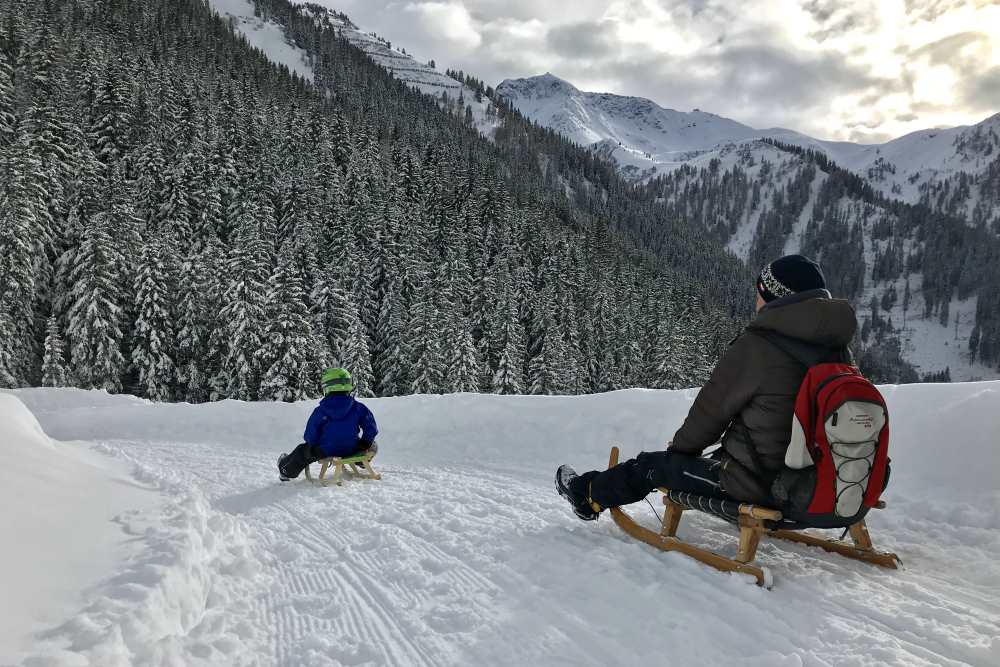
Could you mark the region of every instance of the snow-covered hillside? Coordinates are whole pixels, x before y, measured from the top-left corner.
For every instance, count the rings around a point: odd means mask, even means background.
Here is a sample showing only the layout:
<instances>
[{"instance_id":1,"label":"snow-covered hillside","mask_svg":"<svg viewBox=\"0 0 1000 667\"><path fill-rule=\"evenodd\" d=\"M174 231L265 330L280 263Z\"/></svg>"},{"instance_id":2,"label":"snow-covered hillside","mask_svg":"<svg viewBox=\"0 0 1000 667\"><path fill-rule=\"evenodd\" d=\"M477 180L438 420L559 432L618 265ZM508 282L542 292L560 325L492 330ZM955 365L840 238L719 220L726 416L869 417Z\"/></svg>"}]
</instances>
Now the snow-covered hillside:
<instances>
[{"instance_id":1,"label":"snow-covered hillside","mask_svg":"<svg viewBox=\"0 0 1000 667\"><path fill-rule=\"evenodd\" d=\"M266 57L277 64L286 66L292 71L309 80L313 80L313 71L307 53L287 38L282 27L276 23L255 16L254 6L251 0L209 0L209 6L221 16L229 19L234 29L246 38L249 44L263 52Z\"/></svg>"},{"instance_id":2,"label":"snow-covered hillside","mask_svg":"<svg viewBox=\"0 0 1000 667\"><path fill-rule=\"evenodd\" d=\"M471 109L474 125L483 135L492 136L497 126L497 115L490 112L492 101L482 96L477 101L475 91L463 83L439 71L432 64L419 62L400 48L394 48L391 43L371 33L366 33L351 22L328 11L331 22L340 27L340 34L364 52L372 61L388 70L391 74L419 91L437 97L446 96L452 105L461 105L461 114L467 108Z\"/></svg>"},{"instance_id":3,"label":"snow-covered hillside","mask_svg":"<svg viewBox=\"0 0 1000 667\"><path fill-rule=\"evenodd\" d=\"M11 540L5 541L0 623L20 622L33 634L3 635L0 661L34 665L502 665L769 664L996 665L1000 660L1000 563L1000 497L995 429L1000 383L886 387L893 423L893 478L885 497L890 508L871 517L872 539L901 556L906 569L889 572L800 545L764 543L758 558L774 572L776 585L769 593L742 576L720 573L679 555L660 552L625 537L610 521L579 523L551 487L556 464L602 467L611 444L622 444L625 454L661 447L684 417L695 391L631 391L584 397L417 396L370 401L381 427L378 482L352 480L340 488L277 483L273 459L296 443L311 405L226 402L205 405L163 404L80 390L20 390L0 397L0 424L31 423L26 404L50 436L71 442L50 443L33 428L0 435L3 453L51 459L53 447L70 461L83 455L131 465L134 486L159 488L168 500L104 523L132 544L119 564L94 550L104 577L77 579L77 599L70 606L42 591L33 600L45 613L25 623L22 606L5 592L75 575L63 557L49 561L44 572L10 567ZM102 494L130 488L111 480L10 485L11 472L0 486L4 536L20 513L59 514L71 521L87 511ZM730 526L695 514L681 526L681 537L731 554L736 545ZM42 559L54 545L44 531L18 531L16 549ZM64 546L68 551L106 543L90 529ZM634 514L647 525L657 522L648 506L636 505ZM73 496L54 508L46 500L68 488Z\"/></svg>"},{"instance_id":4,"label":"snow-covered hillside","mask_svg":"<svg viewBox=\"0 0 1000 667\"><path fill-rule=\"evenodd\" d=\"M915 132L882 144L867 145L819 140L791 130L779 128L758 129L703 111L682 112L663 108L648 99L580 91L568 82L548 73L536 77L506 80L497 87L498 92L529 118L584 146L592 146L617 162L625 174L633 178L642 178L672 170L693 160L716 153L726 144L766 137L824 152L839 165L868 179L877 189L908 202L917 202L921 196L921 186L959 173L980 174L1000 150L1000 112L975 126Z\"/></svg>"},{"instance_id":5,"label":"snow-covered hillside","mask_svg":"<svg viewBox=\"0 0 1000 667\"><path fill-rule=\"evenodd\" d=\"M461 105L460 114L471 108L474 126L485 135L491 137L497 126L496 114L491 112L492 101L482 96L477 101L475 91L463 83L439 71L430 64L420 62L408 54L372 33L366 33L343 15L315 4L299 3L305 5L299 9L319 21L324 21L337 28L340 35L363 51L372 61L388 70L391 74L419 91L439 98L446 97L453 106ZM307 53L288 39L282 26L277 23L254 16L254 8L251 0L210 0L209 5L222 16L231 18L233 28L246 37L250 44L259 49L273 62L285 65L305 78L314 79Z\"/></svg>"},{"instance_id":6,"label":"snow-covered hillside","mask_svg":"<svg viewBox=\"0 0 1000 667\"><path fill-rule=\"evenodd\" d=\"M744 260L750 260L762 217L773 214L775 198L784 196L795 189L794 183L808 163L802 156L787 152L763 141L721 145L715 150L692 157L686 165L691 169L674 171L659 201L679 216L704 225L715 235L723 233L714 227L724 226L727 248ZM873 297L880 302L890 294L878 316L890 321L901 343L904 358L924 374L949 370L952 379L959 381L999 378L1000 371L978 362L969 363L968 342L975 325L978 298L975 293L959 298L957 293L949 304L947 322L941 323L938 311L927 313L922 289L924 276L918 272L901 274L887 279L872 272L877 257L890 253L896 240L876 234L876 227L893 216L889 212L844 197L834 204L838 216L856 223L861 231L863 270L856 273L861 287L855 299L861 320L870 319L869 305ZM816 214L816 200L829 175L818 169L812 169L807 194L779 253L801 253L810 222ZM688 194L705 189L706 182L716 184L731 173L739 173L744 181L752 185L758 205L754 206L721 186L704 194L714 207L713 216L693 210ZM897 250L904 257L919 252L920 241L907 238ZM713 174L708 182L705 174Z\"/></svg>"}]
</instances>

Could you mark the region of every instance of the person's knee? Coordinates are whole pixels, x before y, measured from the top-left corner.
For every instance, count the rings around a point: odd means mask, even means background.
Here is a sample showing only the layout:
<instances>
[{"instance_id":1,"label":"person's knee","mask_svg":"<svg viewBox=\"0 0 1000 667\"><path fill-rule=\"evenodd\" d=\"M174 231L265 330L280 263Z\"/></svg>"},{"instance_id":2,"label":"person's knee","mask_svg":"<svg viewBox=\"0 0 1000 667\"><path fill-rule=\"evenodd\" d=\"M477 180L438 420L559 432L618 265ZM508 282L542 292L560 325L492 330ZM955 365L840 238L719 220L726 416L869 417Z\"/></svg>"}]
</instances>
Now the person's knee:
<instances>
[{"instance_id":1,"label":"person's knee","mask_svg":"<svg viewBox=\"0 0 1000 667\"><path fill-rule=\"evenodd\" d=\"M678 473L678 455L667 451L659 451L657 452L643 452L636 457L635 463L640 470L642 476L657 486L670 486Z\"/></svg>"}]
</instances>

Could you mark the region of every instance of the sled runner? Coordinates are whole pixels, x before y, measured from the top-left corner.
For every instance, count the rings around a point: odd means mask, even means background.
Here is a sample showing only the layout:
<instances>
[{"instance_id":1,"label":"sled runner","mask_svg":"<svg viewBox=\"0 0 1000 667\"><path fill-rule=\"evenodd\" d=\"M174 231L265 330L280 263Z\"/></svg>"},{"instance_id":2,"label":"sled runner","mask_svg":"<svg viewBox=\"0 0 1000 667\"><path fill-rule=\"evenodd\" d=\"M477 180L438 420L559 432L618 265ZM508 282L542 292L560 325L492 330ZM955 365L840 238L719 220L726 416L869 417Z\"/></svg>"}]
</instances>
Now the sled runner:
<instances>
[{"instance_id":1,"label":"sled runner","mask_svg":"<svg viewBox=\"0 0 1000 667\"><path fill-rule=\"evenodd\" d=\"M338 485L342 485L342 476L345 466L349 466L352 473L367 479L380 480L381 476L372 468L371 462L375 455L369 454L361 454L350 457L333 457L319 460L321 467L318 479L313 478L310 471L310 466L306 466L305 471L306 478L311 482L327 486L329 481L325 476L331 465L334 469L332 481Z\"/></svg>"},{"instance_id":2,"label":"sled runner","mask_svg":"<svg viewBox=\"0 0 1000 667\"><path fill-rule=\"evenodd\" d=\"M899 559L895 554L877 551L873 547L863 518L848 528L853 544L796 531L806 526L784 519L780 511L755 505L679 492L661 488L664 498L665 509L660 533L639 525L621 508L613 507L609 510L614 521L626 534L663 551L677 551L722 571L735 572L753 575L758 585L768 589L774 584L769 570L754 563L757 548L762 535L813 546L854 559L896 570ZM709 513L738 526L740 530L738 550L735 557L730 558L682 541L676 535L682 513L689 509ZM619 448L612 447L608 468L618 465ZM878 508L886 506L880 502Z\"/></svg>"}]
</instances>

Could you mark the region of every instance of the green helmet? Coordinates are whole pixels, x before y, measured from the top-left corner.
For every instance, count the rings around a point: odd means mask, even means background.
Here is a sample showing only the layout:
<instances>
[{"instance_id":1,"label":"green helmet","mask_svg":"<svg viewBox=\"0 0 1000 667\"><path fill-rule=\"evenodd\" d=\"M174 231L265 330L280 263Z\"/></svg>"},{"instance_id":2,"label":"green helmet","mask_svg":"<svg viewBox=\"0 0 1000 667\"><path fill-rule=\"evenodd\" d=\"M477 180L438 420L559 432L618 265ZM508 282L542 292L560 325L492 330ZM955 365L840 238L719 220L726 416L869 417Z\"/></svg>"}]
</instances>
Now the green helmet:
<instances>
[{"instance_id":1,"label":"green helmet","mask_svg":"<svg viewBox=\"0 0 1000 667\"><path fill-rule=\"evenodd\" d=\"M344 368L335 367L326 369L322 374L321 381L324 396L336 393L350 393L354 388L351 374Z\"/></svg>"}]
</instances>

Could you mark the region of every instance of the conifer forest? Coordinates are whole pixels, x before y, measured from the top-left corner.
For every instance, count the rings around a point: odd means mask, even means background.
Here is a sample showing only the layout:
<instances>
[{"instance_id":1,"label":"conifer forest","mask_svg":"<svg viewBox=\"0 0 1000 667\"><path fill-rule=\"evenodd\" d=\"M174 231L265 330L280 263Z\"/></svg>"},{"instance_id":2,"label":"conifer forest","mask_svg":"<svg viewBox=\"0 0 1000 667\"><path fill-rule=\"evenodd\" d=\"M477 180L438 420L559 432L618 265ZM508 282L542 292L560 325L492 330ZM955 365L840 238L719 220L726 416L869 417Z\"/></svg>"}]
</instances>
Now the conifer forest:
<instances>
[{"instance_id":1,"label":"conifer forest","mask_svg":"<svg viewBox=\"0 0 1000 667\"><path fill-rule=\"evenodd\" d=\"M752 274L716 241L640 197L605 163L498 102L496 137L483 138L460 111L443 110L440 101L407 88L337 35L335 26L281 0L257 1L258 12L279 18L311 57L316 81L308 82L255 52L200 0L0 0L0 386L73 386L131 393L159 401L294 400L319 395L319 369L337 363L354 371L359 396L469 391L504 393L571 394L636 386L670 388L700 385L752 306Z\"/></svg>"}]
</instances>

